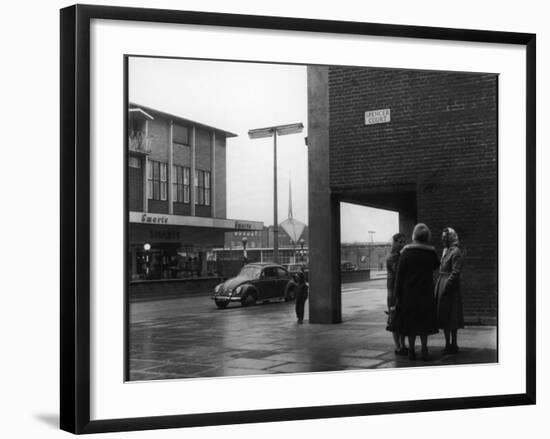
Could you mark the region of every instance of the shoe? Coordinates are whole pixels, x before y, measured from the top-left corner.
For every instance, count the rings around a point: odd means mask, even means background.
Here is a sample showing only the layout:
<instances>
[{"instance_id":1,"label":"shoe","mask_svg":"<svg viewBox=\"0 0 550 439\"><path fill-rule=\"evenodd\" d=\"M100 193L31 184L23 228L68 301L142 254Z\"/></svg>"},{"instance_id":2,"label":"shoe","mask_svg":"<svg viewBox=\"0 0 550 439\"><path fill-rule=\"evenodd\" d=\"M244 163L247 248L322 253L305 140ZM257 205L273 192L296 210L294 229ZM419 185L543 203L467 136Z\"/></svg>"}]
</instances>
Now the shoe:
<instances>
[{"instance_id":1,"label":"shoe","mask_svg":"<svg viewBox=\"0 0 550 439\"><path fill-rule=\"evenodd\" d=\"M443 354L448 354L452 353L451 346L450 344L447 344L443 350Z\"/></svg>"},{"instance_id":2,"label":"shoe","mask_svg":"<svg viewBox=\"0 0 550 439\"><path fill-rule=\"evenodd\" d=\"M457 344L451 344L450 347L450 353L455 354L459 352L459 348L458 348Z\"/></svg>"},{"instance_id":3,"label":"shoe","mask_svg":"<svg viewBox=\"0 0 550 439\"><path fill-rule=\"evenodd\" d=\"M299 324L303 324L303 320L302 319L298 319L297 322Z\"/></svg>"},{"instance_id":4,"label":"shoe","mask_svg":"<svg viewBox=\"0 0 550 439\"><path fill-rule=\"evenodd\" d=\"M408 350L406 347L401 347L400 349L396 349L395 352L396 355L403 356L407 356L409 351Z\"/></svg>"},{"instance_id":5,"label":"shoe","mask_svg":"<svg viewBox=\"0 0 550 439\"><path fill-rule=\"evenodd\" d=\"M426 348L422 348L421 353L421 357L422 361L431 361L431 358L428 352L428 349Z\"/></svg>"}]
</instances>

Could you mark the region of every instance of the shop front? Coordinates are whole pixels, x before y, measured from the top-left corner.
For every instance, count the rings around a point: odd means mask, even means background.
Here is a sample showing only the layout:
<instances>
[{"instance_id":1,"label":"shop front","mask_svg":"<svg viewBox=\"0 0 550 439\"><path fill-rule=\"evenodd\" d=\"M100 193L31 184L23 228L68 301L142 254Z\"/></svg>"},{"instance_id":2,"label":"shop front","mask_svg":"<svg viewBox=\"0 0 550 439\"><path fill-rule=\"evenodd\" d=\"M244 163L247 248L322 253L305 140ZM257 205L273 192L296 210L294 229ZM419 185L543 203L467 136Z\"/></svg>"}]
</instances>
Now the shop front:
<instances>
[{"instance_id":1,"label":"shop front","mask_svg":"<svg viewBox=\"0 0 550 439\"><path fill-rule=\"evenodd\" d=\"M154 214L138 212L130 212L130 220L128 228L129 260L128 268L130 281L140 281L170 279L186 279L212 277L220 276L213 249L223 247L225 232L244 228L257 230L262 228L263 224L259 222L249 222L226 219L189 217L161 214Z\"/></svg>"}]
</instances>

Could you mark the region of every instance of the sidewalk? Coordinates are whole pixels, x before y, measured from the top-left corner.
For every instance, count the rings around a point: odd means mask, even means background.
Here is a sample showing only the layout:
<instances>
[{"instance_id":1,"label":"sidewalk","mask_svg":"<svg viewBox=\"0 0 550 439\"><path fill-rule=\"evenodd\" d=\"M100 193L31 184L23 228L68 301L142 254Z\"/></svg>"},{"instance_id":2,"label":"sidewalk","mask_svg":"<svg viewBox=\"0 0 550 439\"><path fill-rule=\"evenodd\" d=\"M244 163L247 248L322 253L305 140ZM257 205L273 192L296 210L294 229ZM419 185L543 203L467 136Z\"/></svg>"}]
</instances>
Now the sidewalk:
<instances>
[{"instance_id":1,"label":"sidewalk","mask_svg":"<svg viewBox=\"0 0 550 439\"><path fill-rule=\"evenodd\" d=\"M429 347L433 362L409 361L407 357L395 356L391 333L385 330L385 289L363 289L346 284L342 294L343 322L339 324L309 324L306 305L306 321L301 326L296 323L293 303L272 303L245 308L235 307L215 311L210 299L202 297L163 302L164 309L156 310L156 317L146 318L145 304L133 304L132 312L141 318L131 318L130 333L130 380L141 380L291 373L381 368L487 363L497 361L496 341L497 333L495 326L468 327L459 331L460 353L453 355L442 355L444 341L442 333L429 337ZM417 345L417 354L421 348Z\"/></svg>"}]
</instances>

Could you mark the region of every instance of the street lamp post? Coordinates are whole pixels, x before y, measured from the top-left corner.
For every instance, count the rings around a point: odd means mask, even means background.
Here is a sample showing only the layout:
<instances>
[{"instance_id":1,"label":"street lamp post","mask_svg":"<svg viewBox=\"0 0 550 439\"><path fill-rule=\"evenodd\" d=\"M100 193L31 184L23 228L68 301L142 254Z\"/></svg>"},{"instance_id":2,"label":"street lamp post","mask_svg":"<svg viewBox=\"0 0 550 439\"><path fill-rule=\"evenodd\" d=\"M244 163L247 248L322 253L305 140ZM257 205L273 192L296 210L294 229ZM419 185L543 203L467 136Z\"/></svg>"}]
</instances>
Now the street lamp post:
<instances>
[{"instance_id":1,"label":"street lamp post","mask_svg":"<svg viewBox=\"0 0 550 439\"><path fill-rule=\"evenodd\" d=\"M302 237L299 242L300 242L301 251L300 253L301 259L300 257L302 263L304 260L304 245L305 241Z\"/></svg>"},{"instance_id":2,"label":"street lamp post","mask_svg":"<svg viewBox=\"0 0 550 439\"><path fill-rule=\"evenodd\" d=\"M373 241L373 236L376 232L377 231L369 230L368 233L370 234L371 238L371 244Z\"/></svg>"},{"instance_id":3,"label":"street lamp post","mask_svg":"<svg viewBox=\"0 0 550 439\"><path fill-rule=\"evenodd\" d=\"M151 247L150 243L145 243L143 247L145 251L145 255L146 269L145 267L146 272L145 273L146 279L148 279L150 274L150 257L149 252L151 248Z\"/></svg>"},{"instance_id":4,"label":"street lamp post","mask_svg":"<svg viewBox=\"0 0 550 439\"><path fill-rule=\"evenodd\" d=\"M369 251L369 268L373 268L372 266L372 262L373 244L373 237L376 232L377 231L369 230L368 233L370 234L371 238L371 245Z\"/></svg>"},{"instance_id":5,"label":"street lamp post","mask_svg":"<svg viewBox=\"0 0 550 439\"><path fill-rule=\"evenodd\" d=\"M277 210L278 212L277 202L278 204L277 195L277 136L291 134L301 133L303 130L303 123L295 123L293 124L280 125L249 130L248 133L250 139L273 137L274 153L274 193L273 197L274 203L273 239L273 262L278 264L279 260L278 249L279 245L278 238L278 217Z\"/></svg>"}]
</instances>

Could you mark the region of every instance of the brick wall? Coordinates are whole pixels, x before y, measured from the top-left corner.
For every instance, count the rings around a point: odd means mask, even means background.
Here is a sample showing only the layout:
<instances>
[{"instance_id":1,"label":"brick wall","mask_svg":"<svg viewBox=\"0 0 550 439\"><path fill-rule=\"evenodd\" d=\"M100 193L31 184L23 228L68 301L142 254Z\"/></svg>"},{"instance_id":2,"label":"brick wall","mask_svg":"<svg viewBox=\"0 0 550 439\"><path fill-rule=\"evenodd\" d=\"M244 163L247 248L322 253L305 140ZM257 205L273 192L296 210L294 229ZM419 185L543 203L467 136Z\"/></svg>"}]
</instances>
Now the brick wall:
<instances>
[{"instance_id":1,"label":"brick wall","mask_svg":"<svg viewBox=\"0 0 550 439\"><path fill-rule=\"evenodd\" d=\"M497 75L342 67L331 67L329 71L330 139L330 180L331 190L344 196L348 193L385 194L389 199L404 188L413 188L416 193L416 221L427 223L432 230L434 244L441 250L439 239L442 230L446 225L455 228L459 234L466 256L463 279L466 318L470 322L494 322L497 312L497 100ZM364 125L364 111L391 108L391 122L373 125Z\"/></svg>"}]
</instances>

